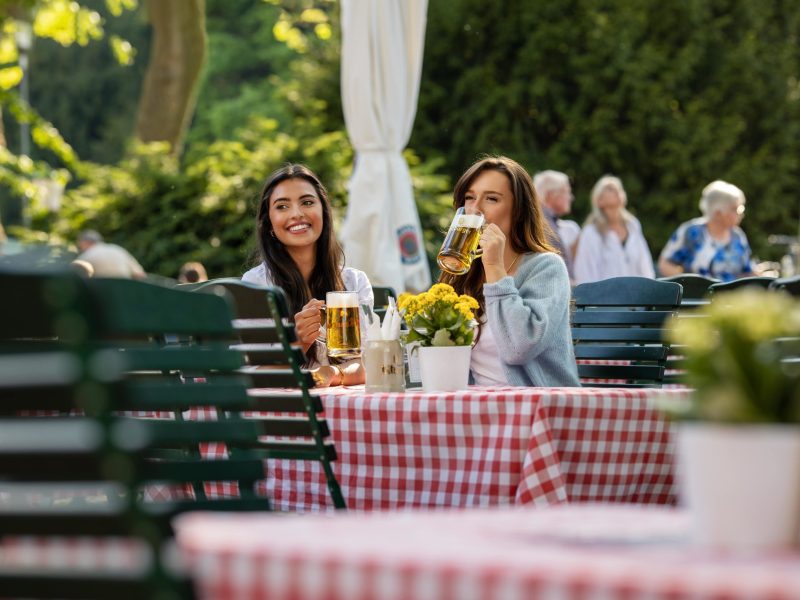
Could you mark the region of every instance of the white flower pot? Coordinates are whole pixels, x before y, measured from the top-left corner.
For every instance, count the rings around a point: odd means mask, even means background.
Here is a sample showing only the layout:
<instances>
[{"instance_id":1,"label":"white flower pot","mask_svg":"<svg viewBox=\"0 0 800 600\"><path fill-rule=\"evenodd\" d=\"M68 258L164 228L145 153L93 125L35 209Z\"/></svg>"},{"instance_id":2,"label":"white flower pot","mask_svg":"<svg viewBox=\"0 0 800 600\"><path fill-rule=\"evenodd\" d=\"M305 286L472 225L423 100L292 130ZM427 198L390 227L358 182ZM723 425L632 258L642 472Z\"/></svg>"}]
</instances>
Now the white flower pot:
<instances>
[{"instance_id":1,"label":"white flower pot","mask_svg":"<svg viewBox=\"0 0 800 600\"><path fill-rule=\"evenodd\" d=\"M471 350L470 346L433 346L429 347L419 347L419 363L421 379L423 390L427 392L444 391L453 391L466 389L468 385Z\"/></svg>"},{"instance_id":2,"label":"white flower pot","mask_svg":"<svg viewBox=\"0 0 800 600\"><path fill-rule=\"evenodd\" d=\"M725 425L706 423L683 423L678 430L678 472L681 500L693 513L695 541L701 545L742 551L790 548L800 541L800 427L787 425Z\"/></svg>"}]
</instances>

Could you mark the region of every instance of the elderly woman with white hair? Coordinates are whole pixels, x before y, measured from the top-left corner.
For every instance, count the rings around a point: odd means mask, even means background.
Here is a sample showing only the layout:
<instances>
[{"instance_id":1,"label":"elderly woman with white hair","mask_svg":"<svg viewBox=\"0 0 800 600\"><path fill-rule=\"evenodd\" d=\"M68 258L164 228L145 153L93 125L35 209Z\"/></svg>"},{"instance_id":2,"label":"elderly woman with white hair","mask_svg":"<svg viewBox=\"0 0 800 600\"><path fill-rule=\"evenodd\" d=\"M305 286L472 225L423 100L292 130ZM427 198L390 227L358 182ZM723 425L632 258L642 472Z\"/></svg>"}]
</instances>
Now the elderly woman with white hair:
<instances>
[{"instance_id":1,"label":"elderly woman with white hair","mask_svg":"<svg viewBox=\"0 0 800 600\"><path fill-rule=\"evenodd\" d=\"M699 205L704 216L684 223L673 233L661 253L658 266L662 276L670 276L682 273L694 273L727 281L754 274L751 251L746 235L739 226L744 214L746 201L743 191L736 186L721 180L715 180L703 189Z\"/></svg>"},{"instance_id":2,"label":"elderly woman with white hair","mask_svg":"<svg viewBox=\"0 0 800 600\"><path fill-rule=\"evenodd\" d=\"M620 179L611 175L605 175L598 180L591 192L592 211L587 218L578 241L574 264L575 282L579 284L620 276L637 276L653 278L655 275L651 253L642 232L641 224L626 208L627 196Z\"/></svg>"}]
</instances>

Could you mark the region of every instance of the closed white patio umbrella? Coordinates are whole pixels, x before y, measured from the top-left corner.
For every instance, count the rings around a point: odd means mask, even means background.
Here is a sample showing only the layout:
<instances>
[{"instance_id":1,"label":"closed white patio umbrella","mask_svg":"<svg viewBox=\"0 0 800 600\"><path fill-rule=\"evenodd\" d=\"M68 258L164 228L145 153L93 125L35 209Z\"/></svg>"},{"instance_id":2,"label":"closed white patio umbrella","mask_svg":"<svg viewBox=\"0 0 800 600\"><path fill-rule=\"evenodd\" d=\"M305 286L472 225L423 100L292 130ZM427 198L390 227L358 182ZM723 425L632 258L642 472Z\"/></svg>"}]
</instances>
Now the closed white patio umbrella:
<instances>
[{"instance_id":1,"label":"closed white patio umbrella","mask_svg":"<svg viewBox=\"0 0 800 600\"><path fill-rule=\"evenodd\" d=\"M365 271L374 285L392 286L397 291L426 289L431 281L408 167L401 153L409 139L415 115L420 81L428 0L343 0L341 9L342 37L341 83L344 115L349 137L356 153L354 172L349 184L349 203L341 234L348 265Z\"/></svg>"}]
</instances>

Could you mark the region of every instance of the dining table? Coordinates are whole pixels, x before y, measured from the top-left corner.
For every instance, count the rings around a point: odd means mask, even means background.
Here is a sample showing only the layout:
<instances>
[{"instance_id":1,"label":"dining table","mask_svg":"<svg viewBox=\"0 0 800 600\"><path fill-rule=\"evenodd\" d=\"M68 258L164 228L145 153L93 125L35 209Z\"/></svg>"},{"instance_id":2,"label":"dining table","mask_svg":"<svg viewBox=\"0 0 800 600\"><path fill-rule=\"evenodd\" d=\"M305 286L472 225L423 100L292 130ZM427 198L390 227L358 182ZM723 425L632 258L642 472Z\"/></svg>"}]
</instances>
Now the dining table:
<instances>
[{"instance_id":1,"label":"dining table","mask_svg":"<svg viewBox=\"0 0 800 600\"><path fill-rule=\"evenodd\" d=\"M676 507L614 504L570 504L537 508L526 506L419 511L319 514L293 518L273 515L190 513L175 521L177 541L201 599L225 599L436 600L532 599L536 598L658 600L706 599L723 600L800 600L800 552L796 549L741 553L696 544L691 513Z\"/></svg>"},{"instance_id":2,"label":"dining table","mask_svg":"<svg viewBox=\"0 0 800 600\"><path fill-rule=\"evenodd\" d=\"M453 392L426 392L414 388L401 393L369 393L361 386L317 389L338 458L332 465L350 511L525 505L541 506L570 502L623 502L669 504L675 503L673 426L663 408L687 401L690 391L685 389L572 387L473 387ZM311 461L269 460L263 489L277 510L306 512L333 511L321 467Z\"/></svg>"}]
</instances>

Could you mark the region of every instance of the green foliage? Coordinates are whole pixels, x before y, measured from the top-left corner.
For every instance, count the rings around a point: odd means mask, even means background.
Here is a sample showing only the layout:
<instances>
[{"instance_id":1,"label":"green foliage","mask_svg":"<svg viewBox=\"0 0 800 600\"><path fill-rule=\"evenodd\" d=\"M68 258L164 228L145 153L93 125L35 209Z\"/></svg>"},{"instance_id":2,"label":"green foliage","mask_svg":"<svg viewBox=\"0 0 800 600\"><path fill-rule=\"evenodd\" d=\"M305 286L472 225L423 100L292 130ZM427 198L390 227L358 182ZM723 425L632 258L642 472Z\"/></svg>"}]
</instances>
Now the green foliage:
<instances>
[{"instance_id":1,"label":"green foliage","mask_svg":"<svg viewBox=\"0 0 800 600\"><path fill-rule=\"evenodd\" d=\"M102 43L64 47L52 39L36 38L31 54L30 75L30 104L60 132L79 156L86 160L110 163L122 158L128 139L133 133L140 88L149 57L149 30L143 11L126 10L117 15L117 9L136 7L132 0L109 2L113 10L108 9L106 0L81 0L81 9L91 12L105 38ZM6 131L12 148L17 144L17 128L6 118ZM34 149L34 157L49 160L53 158L47 154Z\"/></svg>"},{"instance_id":2,"label":"green foliage","mask_svg":"<svg viewBox=\"0 0 800 600\"><path fill-rule=\"evenodd\" d=\"M796 364L780 360L800 355L800 304L790 296L779 292L745 288L722 295L692 318L674 319L670 337L681 346L685 355L686 383L694 389L693 400L681 417L731 423L763 422L800 423L800 369Z\"/></svg>"},{"instance_id":3,"label":"green foliage","mask_svg":"<svg viewBox=\"0 0 800 600\"><path fill-rule=\"evenodd\" d=\"M582 0L551 2L460 0L431 0L419 106L411 145L424 157L444 155L447 173L455 179L481 152L502 153L516 158L533 172L554 167L571 175L578 198L575 209L578 219L589 212L589 189L602 174L610 172L620 176L627 187L631 210L640 216L652 249L657 253L673 229L681 222L698 214L697 203L704 184L721 177L744 189L751 209L743 225L757 253L766 258L772 251L767 246L767 233L797 233L800 204L796 194L800 180L797 159L800 143L800 95L797 72L799 56L800 4L796 1L754 3L742 0L698 0L666 3L655 0L613 0L601 3Z\"/></svg>"}]
</instances>

